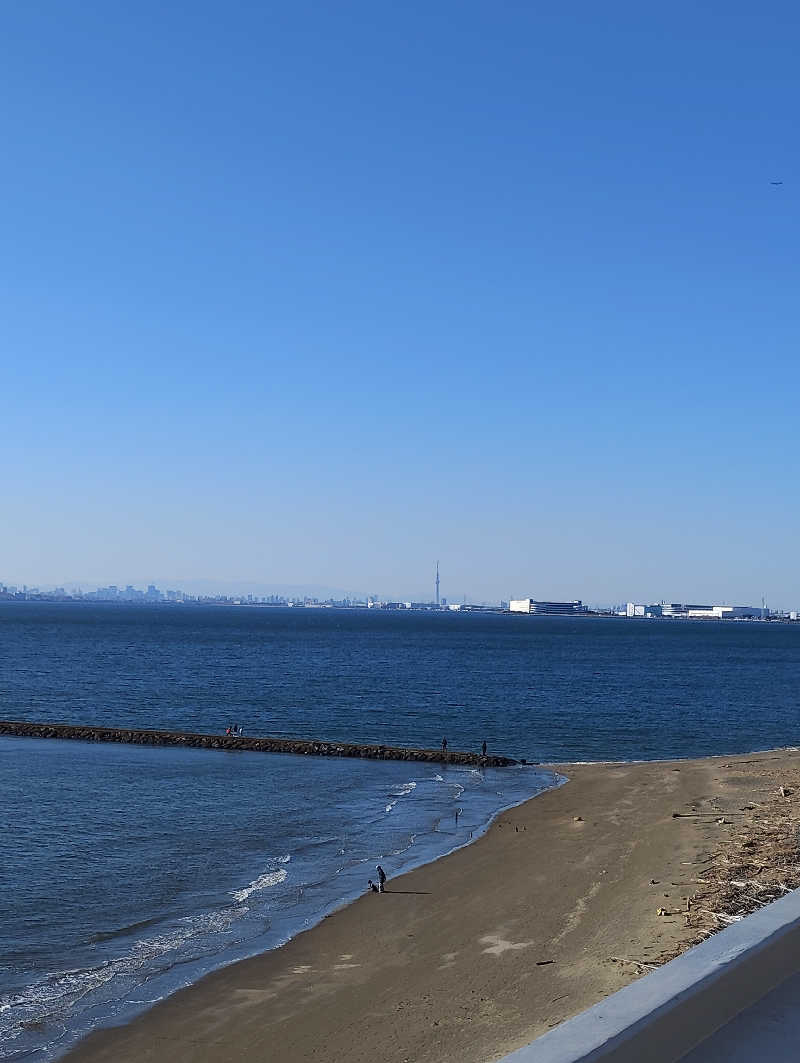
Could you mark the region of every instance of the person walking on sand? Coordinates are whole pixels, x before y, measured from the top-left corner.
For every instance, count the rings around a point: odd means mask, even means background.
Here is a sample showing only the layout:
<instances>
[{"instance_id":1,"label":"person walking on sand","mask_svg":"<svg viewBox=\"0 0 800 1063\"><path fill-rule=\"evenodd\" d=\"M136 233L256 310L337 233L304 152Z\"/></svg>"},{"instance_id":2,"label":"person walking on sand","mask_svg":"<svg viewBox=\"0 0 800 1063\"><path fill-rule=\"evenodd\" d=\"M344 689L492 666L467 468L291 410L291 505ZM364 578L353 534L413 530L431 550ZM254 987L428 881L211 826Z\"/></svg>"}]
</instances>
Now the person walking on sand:
<instances>
[{"instance_id":1,"label":"person walking on sand","mask_svg":"<svg viewBox=\"0 0 800 1063\"><path fill-rule=\"evenodd\" d=\"M376 865L376 869L378 876L378 892L382 893L385 892L385 883L387 877L383 869L380 865Z\"/></svg>"},{"instance_id":2,"label":"person walking on sand","mask_svg":"<svg viewBox=\"0 0 800 1063\"><path fill-rule=\"evenodd\" d=\"M447 739L446 737L443 737L441 745L443 755L447 753L447 748L448 744Z\"/></svg>"}]
</instances>

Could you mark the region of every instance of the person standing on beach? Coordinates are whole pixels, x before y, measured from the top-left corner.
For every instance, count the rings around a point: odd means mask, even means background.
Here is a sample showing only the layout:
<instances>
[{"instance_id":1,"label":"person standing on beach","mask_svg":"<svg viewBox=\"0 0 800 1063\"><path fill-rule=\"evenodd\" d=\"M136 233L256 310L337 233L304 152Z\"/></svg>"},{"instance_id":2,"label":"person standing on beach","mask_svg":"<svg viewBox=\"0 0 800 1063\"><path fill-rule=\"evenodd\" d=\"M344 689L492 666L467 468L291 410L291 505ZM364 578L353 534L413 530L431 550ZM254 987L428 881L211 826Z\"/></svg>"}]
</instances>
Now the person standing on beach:
<instances>
[{"instance_id":1,"label":"person standing on beach","mask_svg":"<svg viewBox=\"0 0 800 1063\"><path fill-rule=\"evenodd\" d=\"M444 754L446 754L448 745L446 737L443 737L441 746L443 755Z\"/></svg>"},{"instance_id":2,"label":"person standing on beach","mask_svg":"<svg viewBox=\"0 0 800 1063\"><path fill-rule=\"evenodd\" d=\"M378 892L382 893L385 892L384 885L387 877L384 871L380 865L376 865L376 869L378 876Z\"/></svg>"}]
</instances>

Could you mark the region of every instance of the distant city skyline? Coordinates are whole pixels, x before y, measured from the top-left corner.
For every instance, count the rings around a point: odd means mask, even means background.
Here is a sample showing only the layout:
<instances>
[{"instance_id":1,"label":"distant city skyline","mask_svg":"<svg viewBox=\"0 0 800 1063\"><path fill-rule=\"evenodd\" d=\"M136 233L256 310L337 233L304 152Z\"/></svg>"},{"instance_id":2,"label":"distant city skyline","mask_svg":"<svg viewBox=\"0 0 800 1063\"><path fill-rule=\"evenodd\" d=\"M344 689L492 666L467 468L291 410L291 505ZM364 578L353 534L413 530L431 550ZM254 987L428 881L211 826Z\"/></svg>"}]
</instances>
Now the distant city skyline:
<instances>
[{"instance_id":1,"label":"distant city skyline","mask_svg":"<svg viewBox=\"0 0 800 1063\"><path fill-rule=\"evenodd\" d=\"M49 583L43 581L19 582L0 577L0 596L7 591L26 591L33 593L76 595L91 598L99 591L111 591L119 600L138 601L180 600L184 595L188 598L250 598L264 603L273 598L289 601L352 602L386 601L442 603L445 607L449 604L499 605L527 595L508 594L482 599L468 594L440 594L438 563L433 586L428 592L410 593L395 590L391 593L348 589L328 585L298 584L266 584L255 581L231 582L208 580L181 581L169 580L111 581L107 583L91 581L65 581ZM647 605L682 603L721 606L744 606L762 608L762 596L748 600L740 596L667 595L638 597L621 593L607 600L592 600L583 595L546 595L537 593L526 596L549 601L581 601L592 609L610 610L636 603ZM792 602L769 601L764 594L763 605L775 612L797 611L800 601Z\"/></svg>"},{"instance_id":2,"label":"distant city skyline","mask_svg":"<svg viewBox=\"0 0 800 1063\"><path fill-rule=\"evenodd\" d=\"M444 597L488 601L517 597L761 602L792 609L800 599L796 543L800 304L797 298L797 249L800 244L800 144L794 135L800 7L779 0L762 13L743 3L567 5L291 5L141 0L121 14L99 0L79 4L9 4L4 11L2 142L8 159L0 201L3 345L1 570L11 583L137 583L336 587L431 598L437 557Z\"/></svg>"}]
</instances>

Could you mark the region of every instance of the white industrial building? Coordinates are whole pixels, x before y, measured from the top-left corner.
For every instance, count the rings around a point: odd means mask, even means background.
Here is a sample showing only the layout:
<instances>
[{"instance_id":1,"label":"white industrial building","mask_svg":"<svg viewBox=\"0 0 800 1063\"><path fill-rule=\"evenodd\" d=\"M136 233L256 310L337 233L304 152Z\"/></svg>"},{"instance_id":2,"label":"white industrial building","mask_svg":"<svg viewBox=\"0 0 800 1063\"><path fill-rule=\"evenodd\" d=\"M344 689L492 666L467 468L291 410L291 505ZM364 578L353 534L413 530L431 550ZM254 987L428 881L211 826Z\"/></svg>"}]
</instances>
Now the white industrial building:
<instances>
[{"instance_id":1,"label":"white industrial building","mask_svg":"<svg viewBox=\"0 0 800 1063\"><path fill-rule=\"evenodd\" d=\"M547 615L574 615L586 613L587 609L579 599L569 602L557 602L539 601L529 598L510 600L508 609L512 612Z\"/></svg>"},{"instance_id":2,"label":"white industrial building","mask_svg":"<svg viewBox=\"0 0 800 1063\"><path fill-rule=\"evenodd\" d=\"M628 617L645 617L645 608L644 604L639 604L628 602L626 605L626 611L625 615Z\"/></svg>"},{"instance_id":3,"label":"white industrial building","mask_svg":"<svg viewBox=\"0 0 800 1063\"><path fill-rule=\"evenodd\" d=\"M623 610L619 610L617 614L628 618L643 617L654 617L696 619L759 619L762 615L761 607L672 603L651 604L647 605L628 602Z\"/></svg>"},{"instance_id":4,"label":"white industrial building","mask_svg":"<svg viewBox=\"0 0 800 1063\"><path fill-rule=\"evenodd\" d=\"M721 605L710 605L671 603L662 603L661 610L661 616L671 618L710 619L759 619L762 615L761 607Z\"/></svg>"},{"instance_id":5,"label":"white industrial building","mask_svg":"<svg viewBox=\"0 0 800 1063\"><path fill-rule=\"evenodd\" d=\"M716 605L709 607L688 607L688 618L729 619L756 619L761 617L762 611L760 607Z\"/></svg>"}]
</instances>

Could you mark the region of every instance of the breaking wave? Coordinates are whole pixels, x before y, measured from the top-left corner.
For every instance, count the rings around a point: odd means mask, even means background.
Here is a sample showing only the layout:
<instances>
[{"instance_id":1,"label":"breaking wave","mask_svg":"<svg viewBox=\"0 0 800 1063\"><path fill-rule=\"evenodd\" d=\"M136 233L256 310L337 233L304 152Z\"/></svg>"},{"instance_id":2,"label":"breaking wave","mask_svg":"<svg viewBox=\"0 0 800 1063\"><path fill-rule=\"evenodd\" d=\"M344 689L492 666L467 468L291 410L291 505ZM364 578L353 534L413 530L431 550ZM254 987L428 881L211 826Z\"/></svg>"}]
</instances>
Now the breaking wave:
<instances>
[{"instance_id":1,"label":"breaking wave","mask_svg":"<svg viewBox=\"0 0 800 1063\"><path fill-rule=\"evenodd\" d=\"M257 893L283 882L289 876L285 866L265 873L252 880L245 888L230 891L230 895L238 902L242 902L248 899L252 894ZM288 862L288 856L277 861L283 863Z\"/></svg>"}]
</instances>

